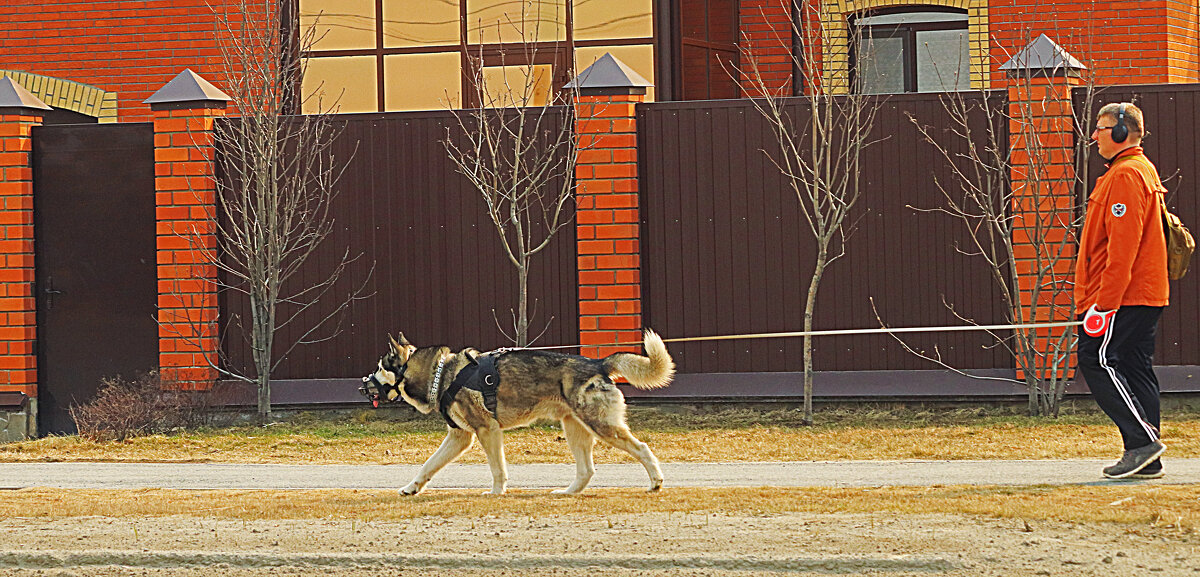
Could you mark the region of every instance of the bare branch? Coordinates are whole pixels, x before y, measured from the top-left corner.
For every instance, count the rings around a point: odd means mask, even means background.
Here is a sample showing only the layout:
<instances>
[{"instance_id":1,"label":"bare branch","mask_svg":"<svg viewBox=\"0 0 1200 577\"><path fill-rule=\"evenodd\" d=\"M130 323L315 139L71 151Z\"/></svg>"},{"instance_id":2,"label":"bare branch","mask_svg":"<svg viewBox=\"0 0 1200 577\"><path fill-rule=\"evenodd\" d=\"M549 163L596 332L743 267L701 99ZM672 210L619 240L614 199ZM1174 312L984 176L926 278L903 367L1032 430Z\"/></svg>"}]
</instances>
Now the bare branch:
<instances>
[{"instance_id":1,"label":"bare branch","mask_svg":"<svg viewBox=\"0 0 1200 577\"><path fill-rule=\"evenodd\" d=\"M293 26L280 25L292 16L286 4L267 0L240 0L208 6L215 16L219 49L235 116L216 123L213 134L217 155L213 160L221 177L215 180L220 214L208 214L204 223L180 234L218 275L210 281L216 290L245 296L250 305L248 326L235 318L218 338L228 346L228 332L237 327L250 349L253 367L232 367L221 344L209 364L226 376L257 384L260 418L270 418L270 375L297 346L314 341L321 330L337 334L344 311L353 302L367 297L366 288L371 272L357 287L337 296L342 299L290 342L276 342L280 329L299 322L338 291L339 281L358 257L347 251L318 280L306 285L300 272L313 270L312 258L335 230L330 206L337 195L337 185L351 158L335 158L331 145L340 136L344 123L333 120L334 107L322 108L318 101L312 114L294 116L306 102L311 105L313 96L299 94L306 63L302 56L317 39L315 24L299 33ZM198 351L209 347L189 334Z\"/></svg>"},{"instance_id":2,"label":"bare branch","mask_svg":"<svg viewBox=\"0 0 1200 577\"><path fill-rule=\"evenodd\" d=\"M548 92L539 74L540 69L524 62L538 62L538 17L535 0L520 0L521 13L493 26L479 25L480 38L487 31L502 39L507 35L516 35L516 41L503 43L520 51L518 66L504 66L508 55L501 53L499 65L485 70L483 53L470 56L471 99L476 107L453 110L457 123L448 129L443 145L458 172L478 191L505 254L518 275L518 303L513 315L513 334L508 334L492 310L499 331L517 346L526 346L529 342L528 280L532 270L533 257L547 247L560 229L570 224L575 195L574 179L579 147L575 131L575 108L558 104L575 101L577 94ZM573 54L573 46L567 46L567 52Z\"/></svg>"}]
</instances>

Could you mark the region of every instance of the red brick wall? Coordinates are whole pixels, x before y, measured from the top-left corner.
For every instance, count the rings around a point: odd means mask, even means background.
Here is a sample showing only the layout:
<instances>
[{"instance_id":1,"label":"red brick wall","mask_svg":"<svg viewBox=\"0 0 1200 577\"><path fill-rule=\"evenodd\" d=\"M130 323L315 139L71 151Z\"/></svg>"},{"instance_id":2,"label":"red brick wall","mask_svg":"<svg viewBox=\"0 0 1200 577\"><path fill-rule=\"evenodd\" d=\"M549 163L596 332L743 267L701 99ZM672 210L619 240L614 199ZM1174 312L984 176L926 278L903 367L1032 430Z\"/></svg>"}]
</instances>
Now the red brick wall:
<instances>
[{"instance_id":1,"label":"red brick wall","mask_svg":"<svg viewBox=\"0 0 1200 577\"><path fill-rule=\"evenodd\" d=\"M0 222L0 231L4 231L0 243L0 315L5 319L0 325L0 390L22 392L31 397L37 397L37 368L34 347L36 336L36 302L33 296L34 277L33 216L33 178L31 160L31 128L41 122L41 116L0 113Z\"/></svg>"},{"instance_id":2,"label":"red brick wall","mask_svg":"<svg viewBox=\"0 0 1200 577\"><path fill-rule=\"evenodd\" d=\"M224 108L193 109L154 112L155 147L159 331L160 343L160 370L164 378L179 381L187 388L206 388L217 375L211 366L218 348L216 267L207 262L200 248L214 249L216 245L214 222L216 196L213 157L213 120L225 114Z\"/></svg>"},{"instance_id":3,"label":"red brick wall","mask_svg":"<svg viewBox=\"0 0 1200 577\"><path fill-rule=\"evenodd\" d=\"M79 82L118 93L118 117L120 121L146 121L151 119L150 108L141 102L184 69L190 68L218 86L227 86L215 38L214 15L205 0L153 0L134 2L116 0L64 1L52 2L0 2L0 68L44 75ZM226 0L208 0L215 6L220 7Z\"/></svg>"},{"instance_id":4,"label":"red brick wall","mask_svg":"<svg viewBox=\"0 0 1200 577\"><path fill-rule=\"evenodd\" d=\"M1095 72L1097 84L1138 84L1197 81L1197 8L1195 3L1178 0L1142 0L1138 2L1071 0L990 0L989 5L989 25L992 36L991 50L994 87L1006 87L1008 79L994 69L1043 32Z\"/></svg>"},{"instance_id":5,"label":"red brick wall","mask_svg":"<svg viewBox=\"0 0 1200 577\"><path fill-rule=\"evenodd\" d=\"M1137 2L1086 0L989 0L988 19L993 88L1002 88L1008 85L1007 77L996 69L1043 32L1096 72L1098 84L1134 84L1200 82L1200 4L1183 0L1141 0ZM772 87L785 86L790 80L791 63L778 38L790 38L788 0L741 0L742 45L758 54L762 75ZM743 89L750 93L751 85L743 79ZM743 62L744 78L749 65Z\"/></svg>"},{"instance_id":6,"label":"red brick wall","mask_svg":"<svg viewBox=\"0 0 1200 577\"><path fill-rule=\"evenodd\" d=\"M1168 82L1185 82L1192 83L1200 81L1200 3L1193 1L1171 0L1166 3L1167 53L1169 62L1168 75Z\"/></svg>"},{"instance_id":7,"label":"red brick wall","mask_svg":"<svg viewBox=\"0 0 1200 577\"><path fill-rule=\"evenodd\" d=\"M775 94L790 95L791 89L793 63L791 55L792 30L790 13L792 0L743 0L739 7L741 35L738 40L739 48L742 52L740 60L741 70L740 78L743 92L750 97L759 95L758 83L755 79L755 70L746 54L750 53L757 64L757 72L767 90Z\"/></svg>"},{"instance_id":8,"label":"red brick wall","mask_svg":"<svg viewBox=\"0 0 1200 577\"><path fill-rule=\"evenodd\" d=\"M581 148L576 171L577 185L577 210L576 214L579 288L579 315L580 343L587 346L580 351L584 356L601 357L619 351L639 352L641 347L613 347L617 343L641 342L641 304L637 145L635 109L637 103L644 101L644 95L612 95L608 96L580 96L576 104L578 136Z\"/></svg>"}]
</instances>

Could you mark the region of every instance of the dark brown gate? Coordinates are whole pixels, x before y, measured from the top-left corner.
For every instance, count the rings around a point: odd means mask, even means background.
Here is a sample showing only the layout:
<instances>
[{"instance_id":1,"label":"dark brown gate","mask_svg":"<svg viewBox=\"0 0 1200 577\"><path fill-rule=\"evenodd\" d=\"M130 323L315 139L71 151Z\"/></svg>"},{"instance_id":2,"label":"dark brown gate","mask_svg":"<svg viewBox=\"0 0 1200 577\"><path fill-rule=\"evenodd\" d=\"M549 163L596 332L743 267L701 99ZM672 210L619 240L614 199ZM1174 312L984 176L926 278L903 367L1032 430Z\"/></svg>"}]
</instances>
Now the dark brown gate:
<instances>
[{"instance_id":1,"label":"dark brown gate","mask_svg":"<svg viewBox=\"0 0 1200 577\"><path fill-rule=\"evenodd\" d=\"M130 376L157 366L155 215L152 124L42 126L34 130L35 244L38 338L39 434L75 432L75 426L68 413L70 405L92 399L102 378L118 374Z\"/></svg>"}]
</instances>

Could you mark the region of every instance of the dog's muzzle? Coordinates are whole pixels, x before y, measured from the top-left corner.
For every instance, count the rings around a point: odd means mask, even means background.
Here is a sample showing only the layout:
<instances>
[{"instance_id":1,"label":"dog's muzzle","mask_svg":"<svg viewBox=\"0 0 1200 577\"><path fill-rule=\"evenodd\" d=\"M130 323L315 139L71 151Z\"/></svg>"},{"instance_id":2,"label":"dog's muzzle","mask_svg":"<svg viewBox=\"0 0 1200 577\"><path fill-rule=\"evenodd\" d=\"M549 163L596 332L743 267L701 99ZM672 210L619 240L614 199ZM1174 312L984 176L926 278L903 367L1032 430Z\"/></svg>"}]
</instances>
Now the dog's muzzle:
<instances>
[{"instance_id":1,"label":"dog's muzzle","mask_svg":"<svg viewBox=\"0 0 1200 577\"><path fill-rule=\"evenodd\" d=\"M380 403L382 384L375 379L375 374L373 373L362 378L363 385L358 388L359 392L366 397L372 404L374 408L378 408Z\"/></svg>"}]
</instances>

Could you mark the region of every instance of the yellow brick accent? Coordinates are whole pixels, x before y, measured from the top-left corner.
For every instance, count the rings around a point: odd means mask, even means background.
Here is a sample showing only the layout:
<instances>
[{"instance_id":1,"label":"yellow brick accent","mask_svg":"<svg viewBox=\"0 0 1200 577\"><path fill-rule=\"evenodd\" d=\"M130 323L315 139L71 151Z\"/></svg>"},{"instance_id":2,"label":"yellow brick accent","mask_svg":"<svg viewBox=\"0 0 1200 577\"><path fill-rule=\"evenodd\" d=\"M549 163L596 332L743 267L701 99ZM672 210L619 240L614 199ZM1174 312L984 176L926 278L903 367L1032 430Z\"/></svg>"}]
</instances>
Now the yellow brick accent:
<instances>
[{"instance_id":1,"label":"yellow brick accent","mask_svg":"<svg viewBox=\"0 0 1200 577\"><path fill-rule=\"evenodd\" d=\"M106 92L103 96L97 117L100 123L114 123L118 121L117 112L118 105L117 98L117 94L114 92Z\"/></svg>"},{"instance_id":2,"label":"yellow brick accent","mask_svg":"<svg viewBox=\"0 0 1200 577\"><path fill-rule=\"evenodd\" d=\"M0 77L10 77L49 106L60 109L69 110L97 118L100 123L117 122L117 96L115 92L105 91L97 87L76 82L24 72L0 69Z\"/></svg>"},{"instance_id":3,"label":"yellow brick accent","mask_svg":"<svg viewBox=\"0 0 1200 577\"><path fill-rule=\"evenodd\" d=\"M986 0L924 0L916 4L911 0L823 0L821 20L823 29L821 33L823 50L822 59L824 66L823 82L835 93L843 94L849 92L850 46L848 17L856 13L882 8L901 6L941 6L968 10L968 34L971 82L971 89L988 89L991 85L988 65L990 49L988 26L988 9Z\"/></svg>"}]
</instances>

